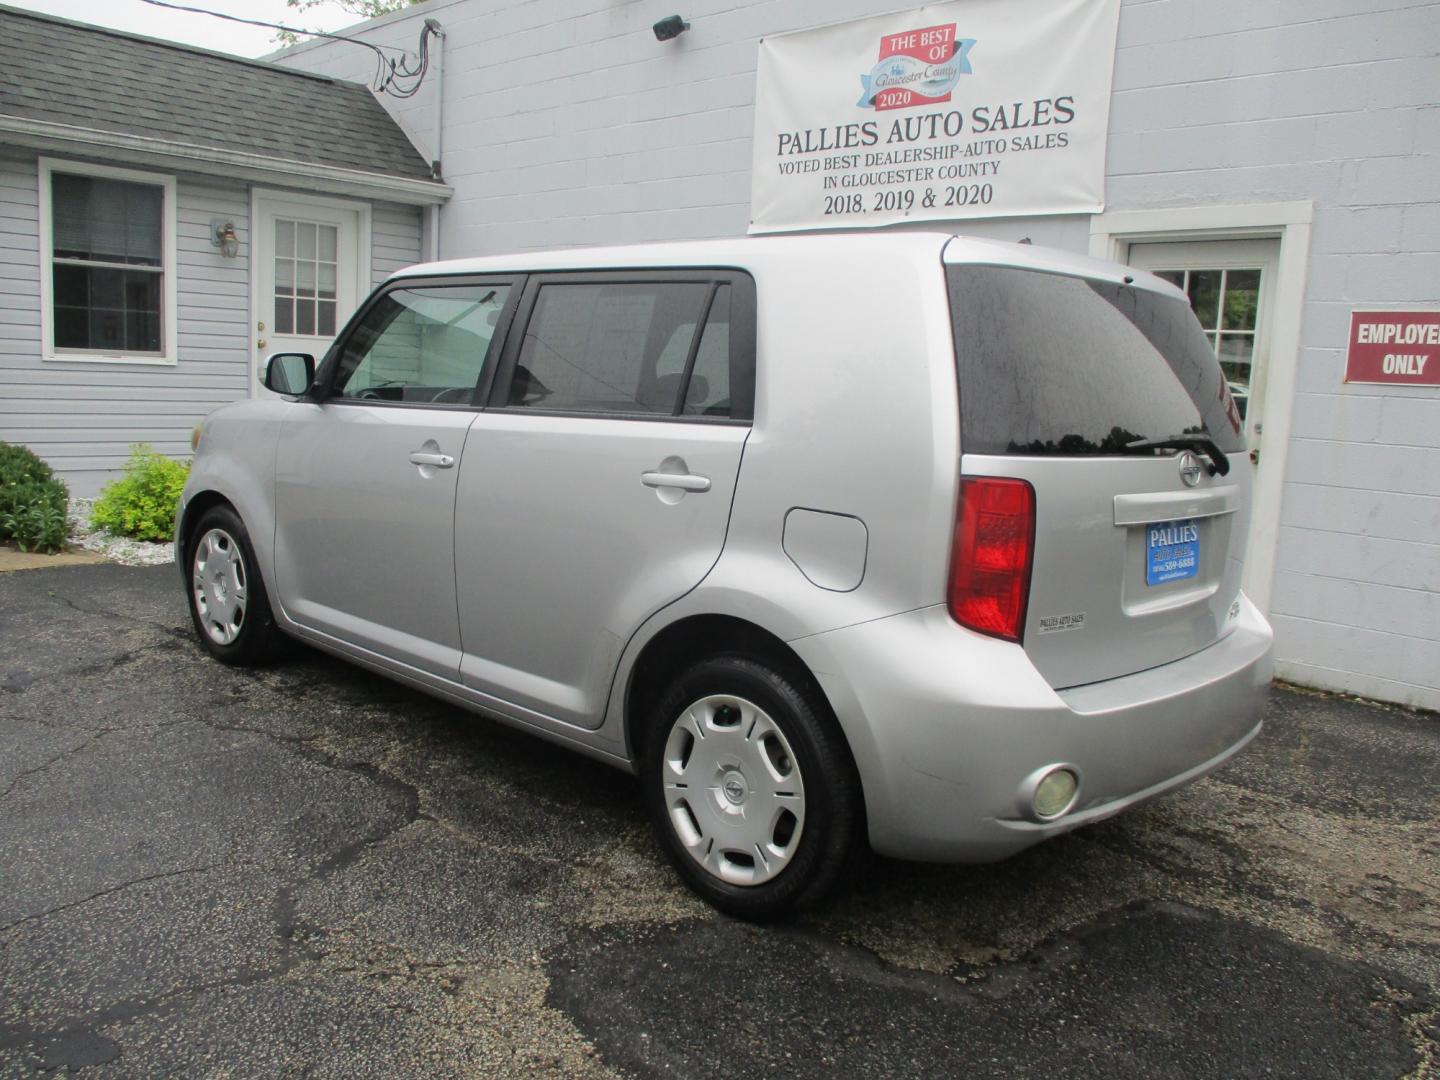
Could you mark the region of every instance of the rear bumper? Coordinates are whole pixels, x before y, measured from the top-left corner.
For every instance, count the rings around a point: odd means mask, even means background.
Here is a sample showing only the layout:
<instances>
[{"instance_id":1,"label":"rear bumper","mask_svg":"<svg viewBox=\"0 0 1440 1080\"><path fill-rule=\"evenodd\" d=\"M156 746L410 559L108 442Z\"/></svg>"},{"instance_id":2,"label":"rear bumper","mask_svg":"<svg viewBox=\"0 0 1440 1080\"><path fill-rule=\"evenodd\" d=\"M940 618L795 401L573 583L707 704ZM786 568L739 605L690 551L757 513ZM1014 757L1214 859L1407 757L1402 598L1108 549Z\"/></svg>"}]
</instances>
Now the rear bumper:
<instances>
[{"instance_id":1,"label":"rear bumper","mask_svg":"<svg viewBox=\"0 0 1440 1080\"><path fill-rule=\"evenodd\" d=\"M1132 675L1057 692L1044 682L1018 646L973 634L952 622L942 605L790 642L820 680L846 732L862 777L872 846L884 855L934 861L981 862L1002 858L1049 837L1104 818L1195 779L1224 763L1258 733L1271 673L1271 631L1263 616L1244 598L1229 634L1200 653ZM1074 809L1057 820L1042 823L1029 817L1021 792L1027 777L1057 763L1071 766L1081 779Z\"/></svg>"}]
</instances>

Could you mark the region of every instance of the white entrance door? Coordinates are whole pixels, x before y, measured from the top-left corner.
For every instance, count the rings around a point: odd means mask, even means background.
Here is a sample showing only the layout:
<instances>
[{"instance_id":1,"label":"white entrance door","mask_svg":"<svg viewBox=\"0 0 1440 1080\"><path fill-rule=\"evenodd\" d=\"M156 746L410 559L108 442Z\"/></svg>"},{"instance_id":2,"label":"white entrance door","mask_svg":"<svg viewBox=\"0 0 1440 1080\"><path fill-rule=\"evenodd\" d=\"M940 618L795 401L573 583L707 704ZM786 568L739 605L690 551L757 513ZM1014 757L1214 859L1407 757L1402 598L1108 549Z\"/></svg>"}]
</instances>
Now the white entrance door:
<instances>
[{"instance_id":1,"label":"white entrance door","mask_svg":"<svg viewBox=\"0 0 1440 1080\"><path fill-rule=\"evenodd\" d=\"M260 396L270 395L260 384L261 366L266 356L281 351L305 352L320 358L368 291L369 264L368 209L364 204L298 195L256 192L252 220L254 268L252 309L255 313L252 392Z\"/></svg>"},{"instance_id":2,"label":"white entrance door","mask_svg":"<svg viewBox=\"0 0 1440 1080\"><path fill-rule=\"evenodd\" d=\"M1280 245L1276 239L1240 239L1207 241L1135 242L1129 246L1127 262L1169 280L1186 294L1195 313L1215 349L1244 418L1251 457L1257 468L1255 492L1271 490L1260 482L1260 473L1266 469L1263 451L1266 386ZM1256 504L1252 518L1249 549L1252 553L1277 527L1279 507ZM1267 559L1247 558L1244 584L1247 594L1269 596Z\"/></svg>"}]
</instances>

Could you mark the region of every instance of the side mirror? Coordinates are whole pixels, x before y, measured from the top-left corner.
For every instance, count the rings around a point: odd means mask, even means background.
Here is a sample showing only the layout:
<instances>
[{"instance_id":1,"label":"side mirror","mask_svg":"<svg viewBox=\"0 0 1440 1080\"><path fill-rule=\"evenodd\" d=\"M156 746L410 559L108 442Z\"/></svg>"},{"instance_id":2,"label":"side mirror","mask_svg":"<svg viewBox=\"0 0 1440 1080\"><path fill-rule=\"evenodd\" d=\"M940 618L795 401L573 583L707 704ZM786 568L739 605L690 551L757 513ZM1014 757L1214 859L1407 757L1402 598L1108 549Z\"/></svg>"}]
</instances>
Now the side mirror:
<instances>
[{"instance_id":1,"label":"side mirror","mask_svg":"<svg viewBox=\"0 0 1440 1080\"><path fill-rule=\"evenodd\" d=\"M276 393L288 396L300 396L306 394L313 386L315 374L315 361L313 355L301 353L276 353L268 357L265 363L263 382L266 388Z\"/></svg>"}]
</instances>

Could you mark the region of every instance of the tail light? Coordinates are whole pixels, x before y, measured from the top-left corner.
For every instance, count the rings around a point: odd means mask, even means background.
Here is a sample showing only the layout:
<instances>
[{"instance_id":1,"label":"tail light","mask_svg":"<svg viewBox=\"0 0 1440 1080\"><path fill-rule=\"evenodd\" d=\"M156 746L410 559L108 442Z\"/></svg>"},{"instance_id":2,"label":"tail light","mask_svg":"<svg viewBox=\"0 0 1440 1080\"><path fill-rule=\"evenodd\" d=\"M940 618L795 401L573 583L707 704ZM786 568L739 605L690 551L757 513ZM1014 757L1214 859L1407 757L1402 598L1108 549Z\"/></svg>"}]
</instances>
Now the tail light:
<instances>
[{"instance_id":1,"label":"tail light","mask_svg":"<svg viewBox=\"0 0 1440 1080\"><path fill-rule=\"evenodd\" d=\"M1008 478L962 477L952 546L948 598L949 613L959 624L979 632L1017 642L1022 636L1031 574L1035 526L1035 502L1033 489L1026 481Z\"/></svg>"}]
</instances>

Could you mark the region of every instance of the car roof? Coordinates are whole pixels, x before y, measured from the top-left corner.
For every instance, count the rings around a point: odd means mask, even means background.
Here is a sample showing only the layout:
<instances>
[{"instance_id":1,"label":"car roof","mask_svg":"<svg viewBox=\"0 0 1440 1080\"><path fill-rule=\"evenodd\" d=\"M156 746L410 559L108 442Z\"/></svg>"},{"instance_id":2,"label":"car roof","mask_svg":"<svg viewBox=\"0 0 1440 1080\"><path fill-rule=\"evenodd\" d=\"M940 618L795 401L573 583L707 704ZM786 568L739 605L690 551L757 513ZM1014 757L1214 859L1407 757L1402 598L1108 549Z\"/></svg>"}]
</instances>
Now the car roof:
<instances>
[{"instance_id":1,"label":"car roof","mask_svg":"<svg viewBox=\"0 0 1440 1080\"><path fill-rule=\"evenodd\" d=\"M936 232L895 232L882 234L849 232L818 235L787 235L544 250L418 264L399 271L396 277L444 274L545 271L576 269L638 269L730 266L748 268L798 257L813 257L821 250L839 258L846 254L875 258L887 252L894 256L937 258L951 234Z\"/></svg>"},{"instance_id":2,"label":"car roof","mask_svg":"<svg viewBox=\"0 0 1440 1080\"><path fill-rule=\"evenodd\" d=\"M1137 269L1046 246L957 235L939 231L890 231L886 230L782 235L543 250L423 263L399 270L390 280L439 275L513 273L579 270L727 267L754 270L781 266L796 259L855 259L862 266L897 259L948 264L995 265L1092 278L1180 295L1169 282Z\"/></svg>"}]
</instances>

